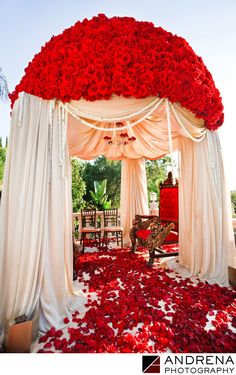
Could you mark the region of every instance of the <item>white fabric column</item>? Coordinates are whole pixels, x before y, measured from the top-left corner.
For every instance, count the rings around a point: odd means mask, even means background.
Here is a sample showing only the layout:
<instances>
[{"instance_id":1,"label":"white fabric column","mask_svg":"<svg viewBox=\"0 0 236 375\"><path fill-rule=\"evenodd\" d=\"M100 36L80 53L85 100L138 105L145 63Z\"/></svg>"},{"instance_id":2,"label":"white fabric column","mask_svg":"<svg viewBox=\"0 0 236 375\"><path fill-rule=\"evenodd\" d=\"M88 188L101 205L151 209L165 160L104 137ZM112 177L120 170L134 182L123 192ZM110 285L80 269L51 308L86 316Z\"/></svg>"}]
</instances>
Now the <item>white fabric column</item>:
<instances>
[{"instance_id":1,"label":"white fabric column","mask_svg":"<svg viewBox=\"0 0 236 375\"><path fill-rule=\"evenodd\" d=\"M211 281L224 285L228 285L228 265L235 267L236 253L233 234L229 193L226 188L222 157L218 134L214 132L207 131L206 136L202 142L196 143L189 139L184 137L180 137L179 142L181 155L180 168L179 203L180 253L179 260L180 264L190 269L191 275L198 275Z\"/></svg>"},{"instance_id":2,"label":"white fabric column","mask_svg":"<svg viewBox=\"0 0 236 375\"><path fill-rule=\"evenodd\" d=\"M145 162L145 159L122 159L121 186L121 202L120 206L121 218L121 223L124 229L124 243L126 246L130 245L129 231L132 226L132 221L136 214L147 215L149 212L148 206L147 185Z\"/></svg>"},{"instance_id":3,"label":"white fabric column","mask_svg":"<svg viewBox=\"0 0 236 375\"><path fill-rule=\"evenodd\" d=\"M50 170L51 172L49 188L49 197L47 209L47 224L45 228L47 235L48 244L45 259L44 271L40 297L39 327L41 331L47 331L51 326L60 327L64 325L63 320L65 317L70 315L69 309L71 301L68 298L73 295L73 264L72 241L72 221L71 223L72 210L70 160L67 146L65 152L64 168L65 172L63 178L61 177L62 171L59 161L59 150L61 142L57 112L55 110L53 118L52 145L51 166Z\"/></svg>"},{"instance_id":4,"label":"white fabric column","mask_svg":"<svg viewBox=\"0 0 236 375\"><path fill-rule=\"evenodd\" d=\"M23 119L22 126L18 128L19 99L15 104L12 116L12 120L3 185L0 218L0 295L1 306L0 315L0 322L1 326L24 314L30 317L33 312L38 305L43 276L47 242L47 236L45 232L45 223L47 223L48 191L49 180L48 175L48 162L49 158L48 147L48 102L44 102L34 97L27 97L24 103Z\"/></svg>"},{"instance_id":5,"label":"white fabric column","mask_svg":"<svg viewBox=\"0 0 236 375\"><path fill-rule=\"evenodd\" d=\"M64 318L68 313L68 294L72 294L72 258L71 227L71 200L68 150L66 150L65 173L65 179L61 178L59 163L58 127L54 115L54 130L52 140L52 153L50 158L49 125L50 102L30 95L25 95L22 123L18 126L19 101L16 102L13 111L11 130L9 141L2 196L0 218L0 328L24 313L29 319L38 307L41 300L40 330L45 330L51 326L60 327ZM50 175L50 160L52 160L52 179Z\"/></svg>"}]
</instances>

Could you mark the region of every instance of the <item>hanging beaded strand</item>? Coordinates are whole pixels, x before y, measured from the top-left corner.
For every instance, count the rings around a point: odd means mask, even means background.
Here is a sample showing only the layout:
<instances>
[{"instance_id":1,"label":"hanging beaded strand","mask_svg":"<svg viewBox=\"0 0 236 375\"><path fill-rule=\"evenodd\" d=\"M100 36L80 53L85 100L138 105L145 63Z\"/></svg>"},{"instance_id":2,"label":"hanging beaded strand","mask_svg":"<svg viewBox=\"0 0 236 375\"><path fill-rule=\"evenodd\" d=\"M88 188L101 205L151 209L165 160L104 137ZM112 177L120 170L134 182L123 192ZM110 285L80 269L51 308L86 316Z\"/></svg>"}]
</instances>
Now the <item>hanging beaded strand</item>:
<instances>
[{"instance_id":1,"label":"hanging beaded strand","mask_svg":"<svg viewBox=\"0 0 236 375\"><path fill-rule=\"evenodd\" d=\"M51 184L52 178L52 154L53 136L53 118L55 106L55 100L51 100L49 106L49 181Z\"/></svg>"},{"instance_id":2,"label":"hanging beaded strand","mask_svg":"<svg viewBox=\"0 0 236 375\"><path fill-rule=\"evenodd\" d=\"M59 147L59 165L61 169L61 177L64 178L65 176L65 161L66 141L67 127L68 117L67 112L64 106L58 106L58 121L59 137L58 141Z\"/></svg>"},{"instance_id":3,"label":"hanging beaded strand","mask_svg":"<svg viewBox=\"0 0 236 375\"><path fill-rule=\"evenodd\" d=\"M175 109L173 104L170 104L170 108L174 115L176 120L179 125L183 130L188 137L193 141L197 143L201 142L205 136L206 134L206 128L203 128L201 134L199 138L194 138L184 125L180 119L180 118L176 110Z\"/></svg>"},{"instance_id":4,"label":"hanging beaded strand","mask_svg":"<svg viewBox=\"0 0 236 375\"><path fill-rule=\"evenodd\" d=\"M214 163L215 158L214 147L214 142L213 137L214 139L215 135L214 133L207 130L206 139L207 137L207 146L208 158L211 170L212 170L213 179L214 179L215 186L217 186L217 178L216 171ZM212 133L214 134L211 134Z\"/></svg>"},{"instance_id":5,"label":"hanging beaded strand","mask_svg":"<svg viewBox=\"0 0 236 375\"><path fill-rule=\"evenodd\" d=\"M64 104L61 102L59 102L59 106L64 108L68 113L78 120L83 124L91 128L102 131L113 132L114 128L108 128L98 126L91 123L82 118L70 108L68 104ZM116 128L116 131L122 130L129 129L138 124L148 117L163 103L164 99L157 100L152 108L148 110L149 111L142 116L142 117L137 120L133 122L131 122L127 125L122 127ZM136 117L138 115L139 111L137 112L132 114L133 117ZM125 120L131 116L129 115L125 117L122 119ZM116 119L112 119L112 122L116 121ZM104 119L101 119L102 122L104 122ZM111 119L108 121L111 122ZM96 122L99 123L99 121Z\"/></svg>"},{"instance_id":6,"label":"hanging beaded strand","mask_svg":"<svg viewBox=\"0 0 236 375\"><path fill-rule=\"evenodd\" d=\"M168 99L165 99L166 111L167 120L168 134L169 148L171 160L171 167L173 179L173 184L175 184L176 180L175 176L173 156L173 151L172 134L171 127L170 110L169 103Z\"/></svg>"},{"instance_id":7,"label":"hanging beaded strand","mask_svg":"<svg viewBox=\"0 0 236 375\"><path fill-rule=\"evenodd\" d=\"M112 122L122 122L128 120L130 120L135 117L147 112L148 110L153 108L156 104L158 104L161 99L157 97L150 103L137 111L132 113L128 115L122 116L116 118L112 118L112 120ZM84 118L88 118L88 119L100 122L108 122L108 124L111 120L110 118L108 118L101 116L97 116L97 115L82 111L77 108L70 103L67 104L69 110L74 113L78 116Z\"/></svg>"},{"instance_id":8,"label":"hanging beaded strand","mask_svg":"<svg viewBox=\"0 0 236 375\"><path fill-rule=\"evenodd\" d=\"M65 178L65 161L66 149L66 145L67 125L68 117L67 112L64 108L63 111L62 126L62 130L61 134L62 140L61 145L62 143L61 154L61 162L62 160L61 169L61 177L64 178Z\"/></svg>"},{"instance_id":9,"label":"hanging beaded strand","mask_svg":"<svg viewBox=\"0 0 236 375\"><path fill-rule=\"evenodd\" d=\"M17 125L18 127L22 127L23 123L23 116L24 104L25 92L21 92L19 95L19 103L18 116L18 120Z\"/></svg>"}]
</instances>

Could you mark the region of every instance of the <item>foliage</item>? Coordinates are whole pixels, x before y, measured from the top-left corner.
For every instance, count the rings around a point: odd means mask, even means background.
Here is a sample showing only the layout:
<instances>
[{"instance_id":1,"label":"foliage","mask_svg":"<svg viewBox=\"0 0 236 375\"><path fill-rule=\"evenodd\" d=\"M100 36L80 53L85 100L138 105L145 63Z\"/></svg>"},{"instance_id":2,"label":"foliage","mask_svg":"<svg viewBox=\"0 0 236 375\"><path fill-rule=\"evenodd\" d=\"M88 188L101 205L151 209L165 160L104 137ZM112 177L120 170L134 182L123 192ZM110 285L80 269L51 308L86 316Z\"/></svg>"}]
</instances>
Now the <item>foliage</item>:
<instances>
[{"instance_id":1,"label":"foliage","mask_svg":"<svg viewBox=\"0 0 236 375\"><path fill-rule=\"evenodd\" d=\"M112 206L119 207L120 203L120 196L121 174L121 162L108 160L104 157L100 156L92 163L86 163L84 170L82 175L87 187L87 191L84 198L88 204L91 204L91 196L89 192L93 189L94 181L98 181L107 180L107 186L106 193L111 201ZM160 182L166 179L168 171L170 167L170 157L166 156L161 159L153 161L146 160L146 168L147 178L148 192L157 192L159 196L159 186Z\"/></svg>"},{"instance_id":2,"label":"foliage","mask_svg":"<svg viewBox=\"0 0 236 375\"><path fill-rule=\"evenodd\" d=\"M171 160L169 156L166 156L162 158L157 160L149 161L151 160L146 160L146 171L147 177L148 193L152 192L156 192L159 198L159 184L167 178L167 174L170 166L171 164Z\"/></svg>"},{"instance_id":3,"label":"foliage","mask_svg":"<svg viewBox=\"0 0 236 375\"><path fill-rule=\"evenodd\" d=\"M72 198L73 212L77 212L86 205L85 204L83 197L86 192L86 185L82 177L83 172L84 168L84 164L77 159L76 158L72 158L71 162L72 176Z\"/></svg>"},{"instance_id":4,"label":"foliage","mask_svg":"<svg viewBox=\"0 0 236 375\"><path fill-rule=\"evenodd\" d=\"M236 191L234 190L235 191L231 191L231 195L232 211L233 215L235 215L236 213Z\"/></svg>"},{"instance_id":5,"label":"foliage","mask_svg":"<svg viewBox=\"0 0 236 375\"><path fill-rule=\"evenodd\" d=\"M0 189L1 191L1 186L3 181L4 169L5 162L6 158L6 154L7 146L5 147L2 146L2 138L0 138Z\"/></svg>"},{"instance_id":6,"label":"foliage","mask_svg":"<svg viewBox=\"0 0 236 375\"><path fill-rule=\"evenodd\" d=\"M120 203L120 195L121 173L121 161L115 161L109 160L102 156L99 156L94 162L90 163L85 163L85 167L82 176L86 184L87 190L86 194L83 199L90 204L91 202L91 196L89 192L94 190L94 181L100 181L107 180L107 194L110 201L111 199L111 205L114 207L119 207Z\"/></svg>"},{"instance_id":7,"label":"foliage","mask_svg":"<svg viewBox=\"0 0 236 375\"><path fill-rule=\"evenodd\" d=\"M102 182L94 181L94 192L92 191L90 191L91 196L95 207L99 210L103 210L106 209L111 208L111 201L112 200L108 201L108 196L106 193L107 184L107 180L105 178Z\"/></svg>"}]
</instances>

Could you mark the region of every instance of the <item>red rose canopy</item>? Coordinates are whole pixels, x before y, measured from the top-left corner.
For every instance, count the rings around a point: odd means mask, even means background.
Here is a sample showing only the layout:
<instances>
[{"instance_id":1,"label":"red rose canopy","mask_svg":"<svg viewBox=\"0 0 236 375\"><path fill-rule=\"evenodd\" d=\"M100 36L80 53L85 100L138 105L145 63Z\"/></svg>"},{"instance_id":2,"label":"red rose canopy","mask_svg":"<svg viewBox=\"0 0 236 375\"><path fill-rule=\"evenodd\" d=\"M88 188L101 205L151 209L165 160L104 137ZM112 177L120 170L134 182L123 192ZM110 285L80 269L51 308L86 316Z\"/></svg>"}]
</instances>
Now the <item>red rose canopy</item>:
<instances>
[{"instance_id":1,"label":"red rose canopy","mask_svg":"<svg viewBox=\"0 0 236 375\"><path fill-rule=\"evenodd\" d=\"M119 96L141 98L152 96L166 97L172 102L178 102L184 107L191 111L198 117L204 119L206 128L213 130L218 128L223 122L223 107L219 91L215 86L212 76L203 63L202 58L196 55L186 40L148 22L141 22L129 17L117 17L109 18L101 14L89 20L86 19L65 30L62 34L51 38L29 64L21 81L10 96L13 104L21 90L45 99L52 99L56 98L65 102L82 98L91 101L102 99L109 99L113 93Z\"/></svg>"}]
</instances>

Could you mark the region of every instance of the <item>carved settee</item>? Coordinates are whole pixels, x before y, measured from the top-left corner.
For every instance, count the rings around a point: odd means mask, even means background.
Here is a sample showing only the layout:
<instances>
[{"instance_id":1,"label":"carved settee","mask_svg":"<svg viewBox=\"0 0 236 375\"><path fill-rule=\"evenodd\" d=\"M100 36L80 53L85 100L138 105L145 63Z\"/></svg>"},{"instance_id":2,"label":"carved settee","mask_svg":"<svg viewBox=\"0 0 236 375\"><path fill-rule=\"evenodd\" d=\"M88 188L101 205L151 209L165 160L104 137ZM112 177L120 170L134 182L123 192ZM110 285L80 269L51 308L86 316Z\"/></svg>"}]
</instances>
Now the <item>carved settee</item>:
<instances>
[{"instance_id":1,"label":"carved settee","mask_svg":"<svg viewBox=\"0 0 236 375\"><path fill-rule=\"evenodd\" d=\"M178 181L173 182L172 173L168 172L168 177L164 182L160 184L159 216L149 215L136 215L133 221L133 225L130 231L130 237L132 245L131 251L133 254L136 250L137 244L147 247L150 255L148 265L152 266L155 258L167 257L172 256L177 256L179 252L165 253L161 246L165 244L171 244L178 243L179 239L178 233L179 229L178 210Z\"/></svg>"},{"instance_id":2,"label":"carved settee","mask_svg":"<svg viewBox=\"0 0 236 375\"><path fill-rule=\"evenodd\" d=\"M129 232L132 245L131 249L131 253L135 253L138 244L147 247L149 253L149 257L148 266L152 266L155 258L159 258L173 256L177 256L179 252L166 253L161 247L168 236L174 228L176 224L172 223L162 224L158 216L154 216L136 215L133 221L133 225Z\"/></svg>"}]
</instances>

